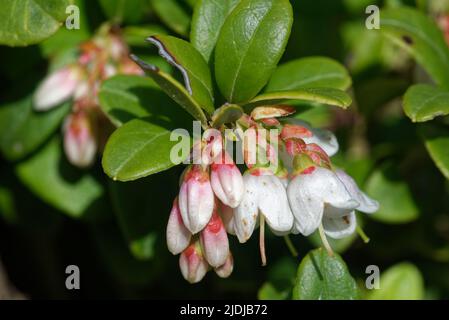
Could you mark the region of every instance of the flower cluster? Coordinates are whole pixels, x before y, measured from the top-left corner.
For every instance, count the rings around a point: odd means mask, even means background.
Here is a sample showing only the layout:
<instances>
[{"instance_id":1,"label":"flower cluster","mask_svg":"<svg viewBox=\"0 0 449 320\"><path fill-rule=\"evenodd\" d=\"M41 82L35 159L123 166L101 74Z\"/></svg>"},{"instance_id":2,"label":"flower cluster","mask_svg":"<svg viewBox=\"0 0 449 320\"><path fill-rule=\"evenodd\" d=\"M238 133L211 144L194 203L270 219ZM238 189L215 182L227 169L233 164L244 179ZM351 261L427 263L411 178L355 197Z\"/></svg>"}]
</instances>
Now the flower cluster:
<instances>
[{"instance_id":1,"label":"flower cluster","mask_svg":"<svg viewBox=\"0 0 449 320\"><path fill-rule=\"evenodd\" d=\"M98 91L102 81L116 74L133 74L142 75L143 71L128 58L129 50L118 31L105 25L94 38L81 44L78 49L77 57L75 61L60 68L48 75L37 89L34 96L34 110L39 111L46 111L61 105L61 103L72 98L73 102L70 115L66 117L63 127L64 135L64 149L69 162L76 166L83 168L91 165L95 161L96 155L103 147L113 129L112 125L100 109L98 102Z\"/></svg>"},{"instance_id":2,"label":"flower cluster","mask_svg":"<svg viewBox=\"0 0 449 320\"><path fill-rule=\"evenodd\" d=\"M169 250L174 254L180 254L180 268L185 279L192 283L200 281L211 267L222 277L230 276L233 268L233 261L229 246L227 233L237 236L240 243L246 243L258 226L262 265L266 264L264 241L265 222L275 235L301 234L307 237L318 229L326 249L333 254L325 236L338 239L351 235L356 229L356 210L367 213L375 212L379 205L360 190L354 180L342 170L334 168L330 159L338 150L338 142L330 131L314 128L304 121L286 117L294 113L294 109L287 106L256 107L249 115L245 114L231 125L239 129L237 134L242 142L237 151L241 153L246 169L243 175L229 154L227 146L229 137L224 127L206 130L200 143L194 145L202 150L199 163L189 165L183 174L179 194L173 205L167 228L167 242Z\"/></svg>"}]
</instances>

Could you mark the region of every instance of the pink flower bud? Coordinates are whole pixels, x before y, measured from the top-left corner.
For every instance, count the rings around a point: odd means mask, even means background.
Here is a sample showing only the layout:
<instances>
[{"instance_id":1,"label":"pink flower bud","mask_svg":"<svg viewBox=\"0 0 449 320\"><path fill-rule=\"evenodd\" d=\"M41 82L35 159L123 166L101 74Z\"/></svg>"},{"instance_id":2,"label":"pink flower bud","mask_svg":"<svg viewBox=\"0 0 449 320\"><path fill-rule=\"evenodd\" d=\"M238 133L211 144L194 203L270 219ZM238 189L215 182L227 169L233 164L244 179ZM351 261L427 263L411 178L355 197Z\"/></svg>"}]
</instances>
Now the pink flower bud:
<instances>
[{"instance_id":1,"label":"pink flower bud","mask_svg":"<svg viewBox=\"0 0 449 320\"><path fill-rule=\"evenodd\" d=\"M83 168L89 166L94 162L97 149L97 144L93 126L93 122L90 115L86 111L80 110L68 116L65 121L64 128L64 149L69 162L76 166Z\"/></svg>"},{"instance_id":2,"label":"pink flower bud","mask_svg":"<svg viewBox=\"0 0 449 320\"><path fill-rule=\"evenodd\" d=\"M224 204L220 201L218 201L217 208L227 232L228 233L232 235L235 235L234 222L234 209Z\"/></svg>"},{"instance_id":3,"label":"pink flower bud","mask_svg":"<svg viewBox=\"0 0 449 320\"><path fill-rule=\"evenodd\" d=\"M204 254L207 261L212 267L218 267L224 264L229 254L229 246L227 234L222 221L219 215L215 212L214 212L208 224L202 231L200 235L201 244L203 249Z\"/></svg>"},{"instance_id":4,"label":"pink flower bud","mask_svg":"<svg viewBox=\"0 0 449 320\"><path fill-rule=\"evenodd\" d=\"M188 230L184 225L179 208L177 197L173 202L173 206L169 218L166 231L167 245L170 252L174 255L178 254L185 250L188 246L190 242L191 238L191 234Z\"/></svg>"},{"instance_id":5,"label":"pink flower bud","mask_svg":"<svg viewBox=\"0 0 449 320\"><path fill-rule=\"evenodd\" d=\"M203 135L202 139L202 143L204 146L202 150L201 160L203 165L209 165L214 162L215 158L221 155L223 147L223 141L221 133L219 130L212 128L206 130Z\"/></svg>"},{"instance_id":6,"label":"pink flower bud","mask_svg":"<svg viewBox=\"0 0 449 320\"><path fill-rule=\"evenodd\" d=\"M215 268L215 271L218 276L222 278L226 278L230 276L232 274L234 265L233 257L230 251L225 263L221 266L217 268Z\"/></svg>"},{"instance_id":7,"label":"pink flower bud","mask_svg":"<svg viewBox=\"0 0 449 320\"><path fill-rule=\"evenodd\" d=\"M188 282L192 283L197 283L203 279L206 274L208 270L209 266L205 259L203 258L200 247L197 242L193 243L184 250L180 256L179 263L180 269L183 276Z\"/></svg>"},{"instance_id":8,"label":"pink flower bud","mask_svg":"<svg viewBox=\"0 0 449 320\"><path fill-rule=\"evenodd\" d=\"M184 180L181 186L179 196L179 205L181 214L184 224L191 233L195 234L202 230L208 223L212 215L215 200L211 185L207 171L202 169L201 165L192 165L187 171L184 176Z\"/></svg>"},{"instance_id":9,"label":"pink flower bud","mask_svg":"<svg viewBox=\"0 0 449 320\"><path fill-rule=\"evenodd\" d=\"M37 111L46 111L58 105L71 97L74 93L81 78L81 73L77 66L67 66L54 72L45 78L38 88L34 95L34 106Z\"/></svg>"},{"instance_id":10,"label":"pink flower bud","mask_svg":"<svg viewBox=\"0 0 449 320\"><path fill-rule=\"evenodd\" d=\"M244 191L244 187L242 175L241 173L233 161L225 151L217 158L221 161L215 161L211 166L211 185L216 196L226 205L233 208L237 207L240 203L243 197Z\"/></svg>"}]
</instances>

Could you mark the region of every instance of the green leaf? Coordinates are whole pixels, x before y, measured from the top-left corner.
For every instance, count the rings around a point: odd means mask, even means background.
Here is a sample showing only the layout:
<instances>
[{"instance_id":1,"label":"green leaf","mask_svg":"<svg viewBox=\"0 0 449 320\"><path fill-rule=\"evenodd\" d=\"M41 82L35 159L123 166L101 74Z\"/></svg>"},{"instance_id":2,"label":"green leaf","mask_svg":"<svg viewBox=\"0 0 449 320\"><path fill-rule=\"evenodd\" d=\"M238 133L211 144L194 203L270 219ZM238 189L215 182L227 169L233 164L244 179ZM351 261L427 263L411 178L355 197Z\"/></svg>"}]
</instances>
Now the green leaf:
<instances>
[{"instance_id":1,"label":"green leaf","mask_svg":"<svg viewBox=\"0 0 449 320\"><path fill-rule=\"evenodd\" d=\"M237 120L244 114L243 110L240 106L231 104L226 104L221 107L217 109L212 118L212 127L216 128L220 128L223 124L235 122Z\"/></svg>"},{"instance_id":2,"label":"green leaf","mask_svg":"<svg viewBox=\"0 0 449 320\"><path fill-rule=\"evenodd\" d=\"M124 40L128 45L133 46L146 46L147 44L146 39L150 36L160 34L165 34L168 32L160 26L156 25L145 25L143 26L130 26L123 28L122 32Z\"/></svg>"},{"instance_id":3,"label":"green leaf","mask_svg":"<svg viewBox=\"0 0 449 320\"><path fill-rule=\"evenodd\" d=\"M358 290L356 282L350 274L345 263L340 256L336 255L330 257L325 250L320 248L310 252L302 261L298 269L297 274L296 283L293 289L293 299L298 300L351 300L358 299Z\"/></svg>"},{"instance_id":4,"label":"green leaf","mask_svg":"<svg viewBox=\"0 0 449 320\"><path fill-rule=\"evenodd\" d=\"M286 300L288 297L289 292L285 290L283 291L277 289L274 285L269 282L265 282L259 290L258 293L258 299L261 300Z\"/></svg>"},{"instance_id":5,"label":"green leaf","mask_svg":"<svg viewBox=\"0 0 449 320\"><path fill-rule=\"evenodd\" d=\"M418 218L419 212L407 183L398 176L397 171L390 165L377 170L371 175L366 184L366 191L368 195L380 202L380 208L376 213L369 215L372 219L387 223L395 224L398 223L408 223Z\"/></svg>"},{"instance_id":6,"label":"green leaf","mask_svg":"<svg viewBox=\"0 0 449 320\"><path fill-rule=\"evenodd\" d=\"M446 128L442 128L435 126L430 125L427 125L420 127L420 133L423 139L424 139L425 145L431 157L439 169L448 180L449 178L449 130Z\"/></svg>"},{"instance_id":7,"label":"green leaf","mask_svg":"<svg viewBox=\"0 0 449 320\"><path fill-rule=\"evenodd\" d=\"M66 103L47 112L34 112L32 104L32 97L30 96L19 101L12 103L0 108L0 147L2 152L6 158L12 161L22 158L34 151L48 139L52 133L60 127L63 119L69 110L70 104Z\"/></svg>"},{"instance_id":8,"label":"green leaf","mask_svg":"<svg viewBox=\"0 0 449 320\"><path fill-rule=\"evenodd\" d=\"M223 0L219 1L213 0L199 0L196 4L192 19L192 25L190 38L193 45L203 56L208 63L214 49L223 24L228 16L240 0Z\"/></svg>"},{"instance_id":9,"label":"green leaf","mask_svg":"<svg viewBox=\"0 0 449 320\"><path fill-rule=\"evenodd\" d=\"M351 84L351 79L345 67L336 61L325 57L310 57L299 59L286 63L278 67L271 78L266 88L266 92L295 90L306 87L328 87L343 90L345 90L349 88Z\"/></svg>"},{"instance_id":10,"label":"green leaf","mask_svg":"<svg viewBox=\"0 0 449 320\"><path fill-rule=\"evenodd\" d=\"M168 123L172 123L174 127L179 126L185 126L189 118L186 112L178 107L159 87L153 80L147 77L128 75L118 75L108 79L103 82L99 92L99 100L102 109L112 122L118 127L133 119L150 116L154 119Z\"/></svg>"},{"instance_id":11,"label":"green leaf","mask_svg":"<svg viewBox=\"0 0 449 320\"><path fill-rule=\"evenodd\" d=\"M301 88L294 91L284 91L265 93L258 96L251 100L245 107L254 107L262 105L273 105L283 103L285 103L290 100L297 100L311 102L315 102L340 107L346 109L352 102L351 97L343 91L331 88Z\"/></svg>"},{"instance_id":12,"label":"green leaf","mask_svg":"<svg viewBox=\"0 0 449 320\"><path fill-rule=\"evenodd\" d=\"M293 20L292 8L288 0L242 0L225 21L218 39L215 54L215 72L218 85L225 98L230 102L239 103L251 100L267 83L282 55L288 41Z\"/></svg>"},{"instance_id":13,"label":"green leaf","mask_svg":"<svg viewBox=\"0 0 449 320\"><path fill-rule=\"evenodd\" d=\"M396 8L382 11L381 26L380 30L402 46L410 50L416 59L434 80L438 84L449 89L449 74L447 71L449 68L449 50L442 33L434 22L424 14L416 10L409 8Z\"/></svg>"},{"instance_id":14,"label":"green leaf","mask_svg":"<svg viewBox=\"0 0 449 320\"><path fill-rule=\"evenodd\" d=\"M70 0L0 0L0 44L5 44L11 46L24 46L37 43L53 35L59 28L67 17L66 12L66 8L73 2Z\"/></svg>"},{"instance_id":15,"label":"green leaf","mask_svg":"<svg viewBox=\"0 0 449 320\"><path fill-rule=\"evenodd\" d=\"M171 131L164 126L151 123L152 118L144 118L142 119L135 119L123 125L111 135L105 148L102 161L104 172L114 180L125 181L135 180L158 172L166 170L175 165L170 158L171 148L179 142L170 140Z\"/></svg>"},{"instance_id":16,"label":"green leaf","mask_svg":"<svg viewBox=\"0 0 449 320\"><path fill-rule=\"evenodd\" d=\"M190 17L180 5L174 0L151 0L151 3L156 13L159 17L170 29L183 36L187 36L189 32L190 22Z\"/></svg>"},{"instance_id":17,"label":"green leaf","mask_svg":"<svg viewBox=\"0 0 449 320\"><path fill-rule=\"evenodd\" d=\"M62 152L62 147L59 139L54 138L38 153L32 157L18 164L16 168L16 173L24 184L44 201L74 218L80 218L86 214L88 210L93 209L96 201L100 199L104 193L102 185L92 177L89 173L85 173L70 165L66 160Z\"/></svg>"},{"instance_id":18,"label":"green leaf","mask_svg":"<svg viewBox=\"0 0 449 320\"><path fill-rule=\"evenodd\" d=\"M404 103L404 110L407 116L414 122L423 122L431 120L438 116L441 116L449 114L449 91L424 84L418 84L409 88L404 96L403 105Z\"/></svg>"},{"instance_id":19,"label":"green leaf","mask_svg":"<svg viewBox=\"0 0 449 320\"><path fill-rule=\"evenodd\" d=\"M115 23L120 23L124 22L129 23L138 23L142 18L146 10L148 5L146 0L98 0L101 6L107 17Z\"/></svg>"},{"instance_id":20,"label":"green leaf","mask_svg":"<svg viewBox=\"0 0 449 320\"><path fill-rule=\"evenodd\" d=\"M134 55L131 55L131 57L135 62L139 64L141 68L145 70L145 71L162 89L166 94L181 106L195 118L205 124L207 123L207 119L201 107L196 100L194 100L190 93L186 89L184 86L168 74L164 72L157 67L153 65L147 63L141 60Z\"/></svg>"},{"instance_id":21,"label":"green leaf","mask_svg":"<svg viewBox=\"0 0 449 320\"><path fill-rule=\"evenodd\" d=\"M383 272L380 276L380 289L374 289L369 292L366 299L373 300L419 300L424 299L424 290L423 279L421 274L417 267L410 263L405 262L403 263L397 264Z\"/></svg>"},{"instance_id":22,"label":"green leaf","mask_svg":"<svg viewBox=\"0 0 449 320\"><path fill-rule=\"evenodd\" d=\"M159 35L149 37L147 40L159 48L159 54L180 71L183 77L185 86L187 90L203 109L212 114L214 110L214 101L211 76L209 68L206 62L199 52L189 43L181 39L170 36Z\"/></svg>"}]
</instances>

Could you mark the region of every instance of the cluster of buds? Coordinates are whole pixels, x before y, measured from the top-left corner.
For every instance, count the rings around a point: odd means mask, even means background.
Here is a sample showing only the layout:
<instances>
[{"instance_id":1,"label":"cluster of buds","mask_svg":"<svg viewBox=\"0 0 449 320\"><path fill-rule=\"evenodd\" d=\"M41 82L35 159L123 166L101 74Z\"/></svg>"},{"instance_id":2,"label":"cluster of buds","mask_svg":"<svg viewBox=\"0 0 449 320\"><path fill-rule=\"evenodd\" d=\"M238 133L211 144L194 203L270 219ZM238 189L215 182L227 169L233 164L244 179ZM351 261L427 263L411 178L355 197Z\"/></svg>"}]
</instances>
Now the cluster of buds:
<instances>
[{"instance_id":1,"label":"cluster of buds","mask_svg":"<svg viewBox=\"0 0 449 320\"><path fill-rule=\"evenodd\" d=\"M191 283L200 281L211 267L222 277L229 276L233 268L227 233L235 235L240 243L248 241L257 227L259 227L259 242L262 264L266 265L265 242L265 222L275 235L301 234L307 236L318 230L328 253L333 254L326 237L340 239L353 233L356 228L356 210L370 214L378 210L379 204L360 190L354 180L343 171L333 167L330 159L338 150L339 146L335 137L330 131L314 128L304 121L288 117L296 111L292 107L280 105L256 107L250 115L244 114L231 126L238 129L231 135L225 127L205 130L200 142L195 144L193 148L202 148L199 163L189 165L182 177L179 195L174 203L167 229L167 242L169 250L174 254L180 254L180 266L183 276ZM247 170L242 174L227 150L229 137L240 138L241 147L237 149Z\"/></svg>"},{"instance_id":2,"label":"cluster of buds","mask_svg":"<svg viewBox=\"0 0 449 320\"><path fill-rule=\"evenodd\" d=\"M60 68L48 75L36 90L34 97L34 110L39 111L46 111L59 106L64 102L73 99L71 114L65 119L63 127L64 139L64 148L68 161L74 165L81 168L89 167L95 160L97 155L103 147L113 129L112 125L101 110L98 103L98 92L102 81L116 74L131 74L142 75L143 71L130 60L128 47L120 35L119 31L108 26L104 26L94 38L81 44L78 49L77 57L75 61Z\"/></svg>"}]
</instances>

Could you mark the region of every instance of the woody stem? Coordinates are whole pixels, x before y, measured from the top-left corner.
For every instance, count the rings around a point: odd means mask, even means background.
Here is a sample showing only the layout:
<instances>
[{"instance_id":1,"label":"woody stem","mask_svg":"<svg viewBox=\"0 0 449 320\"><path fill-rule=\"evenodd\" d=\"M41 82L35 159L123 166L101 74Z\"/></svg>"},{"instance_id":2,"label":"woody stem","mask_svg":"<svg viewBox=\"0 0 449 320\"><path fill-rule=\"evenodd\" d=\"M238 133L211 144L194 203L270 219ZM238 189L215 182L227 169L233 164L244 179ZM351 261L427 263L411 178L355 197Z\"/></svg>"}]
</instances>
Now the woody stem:
<instances>
[{"instance_id":1,"label":"woody stem","mask_svg":"<svg viewBox=\"0 0 449 320\"><path fill-rule=\"evenodd\" d=\"M320 224L319 229L319 234L322 242L327 252L330 257L334 256L334 253L329 243L325 234L324 229L322 224Z\"/></svg>"},{"instance_id":2,"label":"woody stem","mask_svg":"<svg viewBox=\"0 0 449 320\"><path fill-rule=\"evenodd\" d=\"M259 245L261 258L262 262L262 266L266 266L267 261L266 263L265 243L265 219L263 215L261 213L260 216L260 226L259 231L260 229L259 240Z\"/></svg>"}]
</instances>

